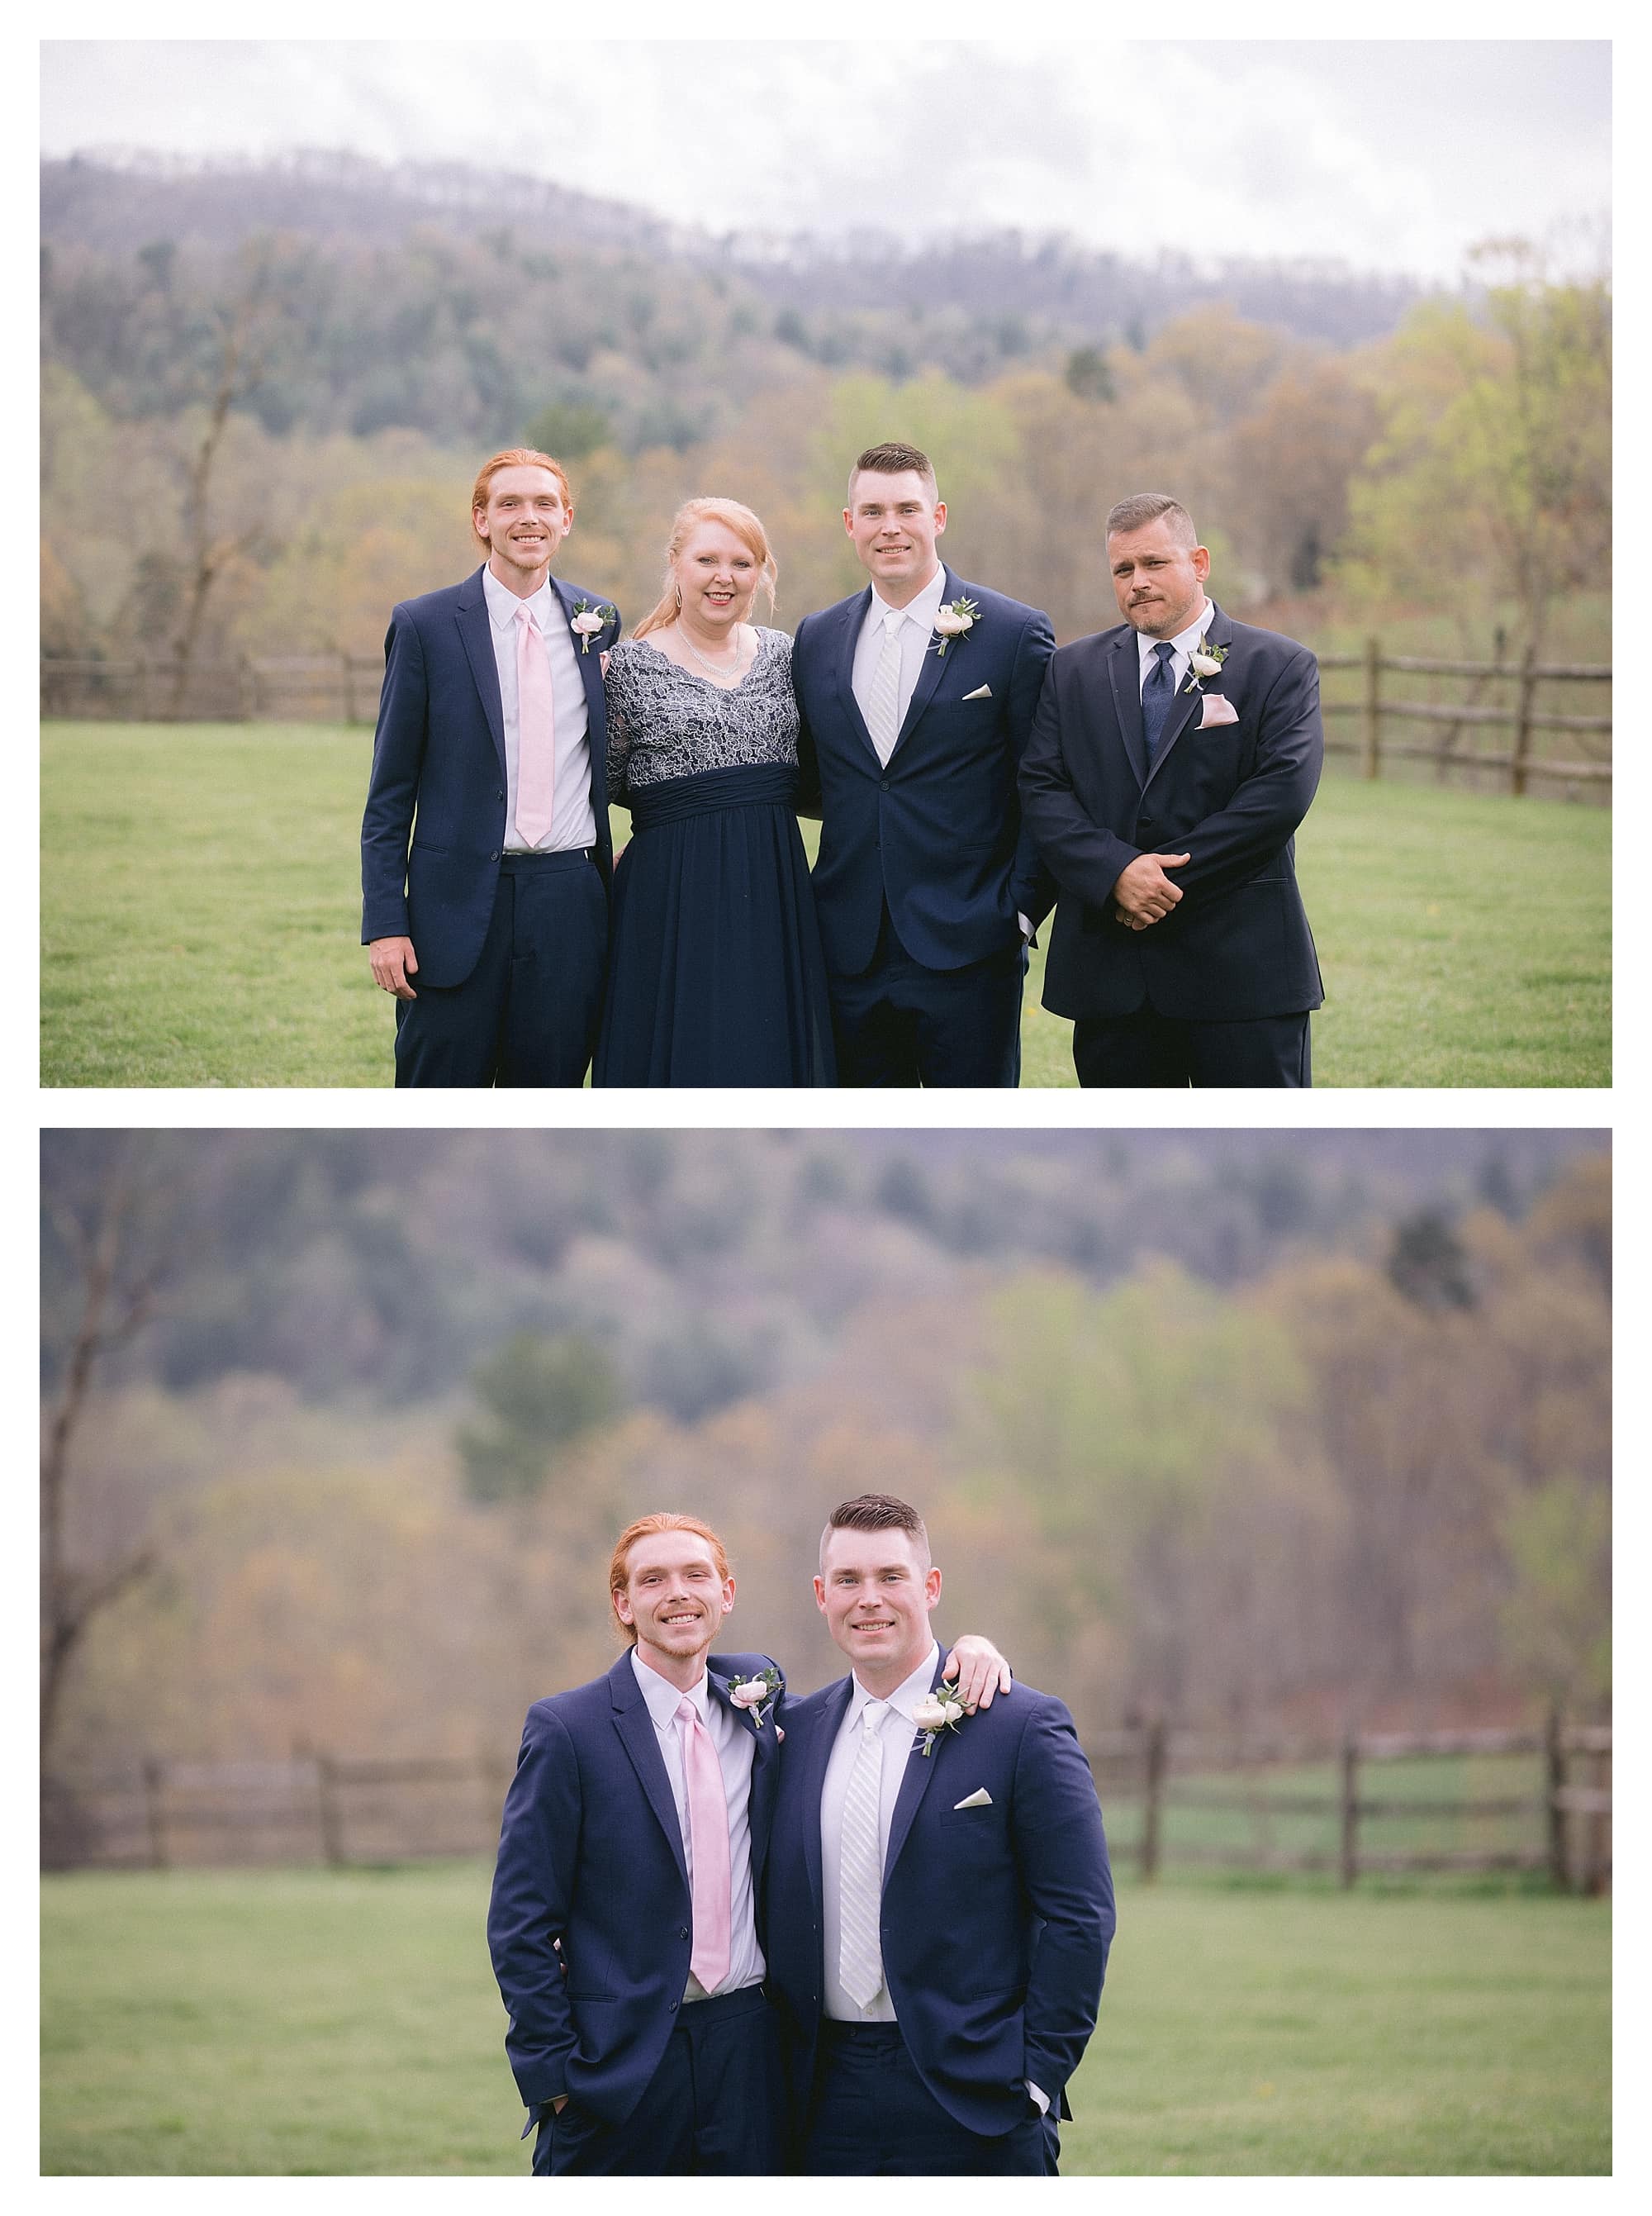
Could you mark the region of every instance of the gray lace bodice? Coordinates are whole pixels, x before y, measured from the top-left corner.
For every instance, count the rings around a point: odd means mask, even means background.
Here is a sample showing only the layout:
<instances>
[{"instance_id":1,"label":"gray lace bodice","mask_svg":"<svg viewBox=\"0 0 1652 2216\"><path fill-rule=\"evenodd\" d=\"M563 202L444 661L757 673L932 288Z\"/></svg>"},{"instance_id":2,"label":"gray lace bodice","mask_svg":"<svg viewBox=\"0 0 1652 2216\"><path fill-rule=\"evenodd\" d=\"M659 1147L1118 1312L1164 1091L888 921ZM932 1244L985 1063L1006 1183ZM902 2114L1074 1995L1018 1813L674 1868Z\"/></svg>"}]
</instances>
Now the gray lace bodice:
<instances>
[{"instance_id":1,"label":"gray lace bodice","mask_svg":"<svg viewBox=\"0 0 1652 2216\"><path fill-rule=\"evenodd\" d=\"M680 668L645 640L627 640L611 649L605 677L608 791L611 800L624 803L629 790L710 770L740 766L797 763L798 716L790 679L791 638L781 631L758 626L758 649L740 685L728 691Z\"/></svg>"}]
</instances>

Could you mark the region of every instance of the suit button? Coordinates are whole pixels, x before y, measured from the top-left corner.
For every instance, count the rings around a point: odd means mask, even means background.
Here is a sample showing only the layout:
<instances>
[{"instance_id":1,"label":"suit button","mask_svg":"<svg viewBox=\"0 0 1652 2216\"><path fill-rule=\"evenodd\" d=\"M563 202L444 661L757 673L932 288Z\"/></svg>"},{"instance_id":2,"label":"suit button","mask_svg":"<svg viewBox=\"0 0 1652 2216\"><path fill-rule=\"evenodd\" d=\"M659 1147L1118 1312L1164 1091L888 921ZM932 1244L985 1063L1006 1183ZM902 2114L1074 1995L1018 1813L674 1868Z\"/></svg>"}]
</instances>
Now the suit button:
<instances>
[{"instance_id":1,"label":"suit button","mask_svg":"<svg viewBox=\"0 0 1652 2216\"><path fill-rule=\"evenodd\" d=\"M887 791L888 788L888 781L886 778L880 780L880 785L879 788L881 791Z\"/></svg>"},{"instance_id":2,"label":"suit button","mask_svg":"<svg viewBox=\"0 0 1652 2216\"><path fill-rule=\"evenodd\" d=\"M501 859L501 850L494 850L489 858L495 862Z\"/></svg>"},{"instance_id":3,"label":"suit button","mask_svg":"<svg viewBox=\"0 0 1652 2216\"><path fill-rule=\"evenodd\" d=\"M679 2007L679 2004L675 1999L668 2004L668 2012L675 2012Z\"/></svg>"},{"instance_id":4,"label":"suit button","mask_svg":"<svg viewBox=\"0 0 1652 2216\"><path fill-rule=\"evenodd\" d=\"M679 1940L687 1940L690 1936L690 1928L686 1926L679 1927L678 1935Z\"/></svg>"}]
</instances>

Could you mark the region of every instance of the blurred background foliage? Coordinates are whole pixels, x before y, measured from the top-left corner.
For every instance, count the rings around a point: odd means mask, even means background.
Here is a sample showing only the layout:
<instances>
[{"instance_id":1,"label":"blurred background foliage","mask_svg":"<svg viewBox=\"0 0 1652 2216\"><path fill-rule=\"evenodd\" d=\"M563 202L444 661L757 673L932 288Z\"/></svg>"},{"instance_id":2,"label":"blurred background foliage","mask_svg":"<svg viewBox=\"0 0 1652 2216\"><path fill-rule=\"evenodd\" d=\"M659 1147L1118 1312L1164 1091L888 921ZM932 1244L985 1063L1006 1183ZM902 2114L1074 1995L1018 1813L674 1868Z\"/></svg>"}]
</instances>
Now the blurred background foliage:
<instances>
[{"instance_id":1,"label":"blurred background foliage","mask_svg":"<svg viewBox=\"0 0 1652 2216\"><path fill-rule=\"evenodd\" d=\"M1414 625L1435 651L1485 650L1498 624L1551 653L1608 656L1611 292L1605 275L1557 274L1522 241L1488 242L1451 295L1315 264L1139 262L1015 233L911 250L874 237L838 251L805 238L760 251L545 185L458 169L384 169L341 154L269 164L117 166L83 157L43 163L43 649L50 656L375 654L393 600L452 581L475 560L466 503L478 461L508 443L546 446L571 466L579 513L565 567L637 619L654 600L668 517L689 493L718 491L756 507L779 553L784 626L862 582L838 520L846 464L865 442L898 434L930 451L951 512L945 551L954 563L1048 610L1062 640L1112 620L1101 520L1125 492L1168 487L1187 501L1216 556L1215 588L1225 604L1326 644L1338 625ZM118 484L125 529L84 527Z\"/></svg>"},{"instance_id":2,"label":"blurred background foliage","mask_svg":"<svg viewBox=\"0 0 1652 2216\"><path fill-rule=\"evenodd\" d=\"M1517 1131L1334 1133L49 1132L43 1136L43 1407L62 1516L47 1625L92 1601L59 1673L52 1760L285 1755L297 1746L427 1754L508 1749L526 1702L611 1661L605 1569L614 1532L634 1513L671 1505L709 1515L728 1540L740 1585L733 1643L777 1652L802 1685L835 1673L808 1585L821 1523L834 1501L866 1488L900 1492L926 1511L946 1580L941 1630L989 1629L1029 1681L1060 1689L1087 1727L1151 1714L1209 1727L1522 1717L1552 1698L1594 1714L1609 1700L1610 1176L1600 1134ZM129 1296L139 1307L129 1333L107 1328Z\"/></svg>"}]
</instances>

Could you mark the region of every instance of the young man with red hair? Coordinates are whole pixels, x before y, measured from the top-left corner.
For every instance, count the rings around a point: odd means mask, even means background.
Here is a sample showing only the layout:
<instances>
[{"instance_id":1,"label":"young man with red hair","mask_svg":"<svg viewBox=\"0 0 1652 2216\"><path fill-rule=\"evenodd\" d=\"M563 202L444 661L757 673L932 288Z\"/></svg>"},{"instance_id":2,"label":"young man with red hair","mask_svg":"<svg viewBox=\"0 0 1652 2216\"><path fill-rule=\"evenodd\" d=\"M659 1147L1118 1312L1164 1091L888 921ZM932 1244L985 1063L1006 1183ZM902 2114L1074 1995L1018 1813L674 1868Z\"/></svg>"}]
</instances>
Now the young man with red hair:
<instances>
[{"instance_id":1,"label":"young man with red hair","mask_svg":"<svg viewBox=\"0 0 1652 2216\"><path fill-rule=\"evenodd\" d=\"M488 1928L494 1965L509 2018L506 2047L536 2137L535 2175L776 2175L788 2162L786 2103L774 2012L765 1993L766 1938L760 1904L783 1732L783 1678L765 1654L712 1655L712 1640L734 1602L734 1578L716 1532L694 1517L664 1512L639 1518L619 1536L610 1568L610 1604L629 1648L606 1676L531 1707L505 1809ZM972 1639L950 1663L965 1698L987 1706L1010 1677L995 1647Z\"/></svg>"},{"instance_id":2,"label":"young man with red hair","mask_svg":"<svg viewBox=\"0 0 1652 2216\"><path fill-rule=\"evenodd\" d=\"M364 931L375 982L396 1000L396 1080L397 1086L580 1086L591 1058L605 982L611 848L607 816L603 654L619 634L618 613L598 595L551 576L551 563L574 522L572 495L560 463L537 450L507 448L482 465L472 494L472 528L487 560L465 582L397 605L392 613L362 838Z\"/></svg>"}]
</instances>

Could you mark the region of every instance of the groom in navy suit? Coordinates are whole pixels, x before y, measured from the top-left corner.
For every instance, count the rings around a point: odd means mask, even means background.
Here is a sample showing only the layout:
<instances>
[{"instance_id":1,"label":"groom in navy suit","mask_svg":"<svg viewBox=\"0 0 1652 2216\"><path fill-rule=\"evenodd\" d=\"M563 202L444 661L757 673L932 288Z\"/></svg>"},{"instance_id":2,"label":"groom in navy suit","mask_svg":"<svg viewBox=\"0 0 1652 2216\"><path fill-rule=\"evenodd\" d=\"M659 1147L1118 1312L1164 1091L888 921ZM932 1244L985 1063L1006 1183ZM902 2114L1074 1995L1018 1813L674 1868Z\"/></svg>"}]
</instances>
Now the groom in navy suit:
<instances>
[{"instance_id":1,"label":"groom in navy suit","mask_svg":"<svg viewBox=\"0 0 1652 2216\"><path fill-rule=\"evenodd\" d=\"M506 2048L536 2137L535 2175L771 2175L787 2164L786 2111L774 2010L766 1999L762 1899L783 1734L783 1680L765 1654L711 1655L712 1641L734 1601L734 1582L721 1539L698 1518L666 1511L641 1517L619 1536L610 1566L610 1604L630 1646L605 1676L531 1708L504 1813L488 1922L492 1960L509 2018ZM1009 1674L991 1642L973 1640L948 1666L963 1698L988 1709Z\"/></svg>"},{"instance_id":2,"label":"groom in navy suit","mask_svg":"<svg viewBox=\"0 0 1652 2216\"><path fill-rule=\"evenodd\" d=\"M396 999L396 1080L397 1086L580 1086L590 1062L604 991L612 855L607 811L603 652L619 634L617 612L594 595L551 576L550 563L573 523L572 496L560 463L536 450L508 449L484 464L472 493L472 526L487 561L467 582L396 606L392 613L362 838L363 931L376 983Z\"/></svg>"},{"instance_id":3,"label":"groom in navy suit","mask_svg":"<svg viewBox=\"0 0 1652 2216\"><path fill-rule=\"evenodd\" d=\"M779 2004L804 2175L1054 2175L1066 2088L1094 2026L1115 1921L1111 1879L1095 1784L1063 1703L1023 1686L990 1710L970 1714L937 1697L946 1691L929 1619L942 1587L922 1521L906 1502L869 1494L838 1507L823 1535L815 1597L852 1675L787 1708L787 1741L766 1872L771 1983Z\"/></svg>"},{"instance_id":4,"label":"groom in navy suit","mask_svg":"<svg viewBox=\"0 0 1652 2216\"><path fill-rule=\"evenodd\" d=\"M1078 640L1055 653L1020 771L1023 814L1059 889L1044 986L1044 1006L1074 1020L1073 1058L1081 1086L1306 1087L1311 1084L1309 1013L1323 1000L1318 963L1295 877L1293 836L1315 794L1323 759L1317 663L1311 651L1287 637L1231 620L1205 594L1210 561L1185 508L1169 495L1138 495L1116 505L1107 518L1107 547L1122 625Z\"/></svg>"},{"instance_id":5,"label":"groom in navy suit","mask_svg":"<svg viewBox=\"0 0 1652 2216\"><path fill-rule=\"evenodd\" d=\"M802 621L794 643L791 668L800 710L800 809L822 818L819 855L812 881L828 970L839 1082L852 1086L1014 1086L1019 1082L1021 999L1028 942L1054 894L1020 822L1015 778L1054 640L1047 615L959 577L936 552L948 518L928 457L913 446L892 442L866 450L851 473L844 523L872 581L869 588Z\"/></svg>"}]
</instances>

